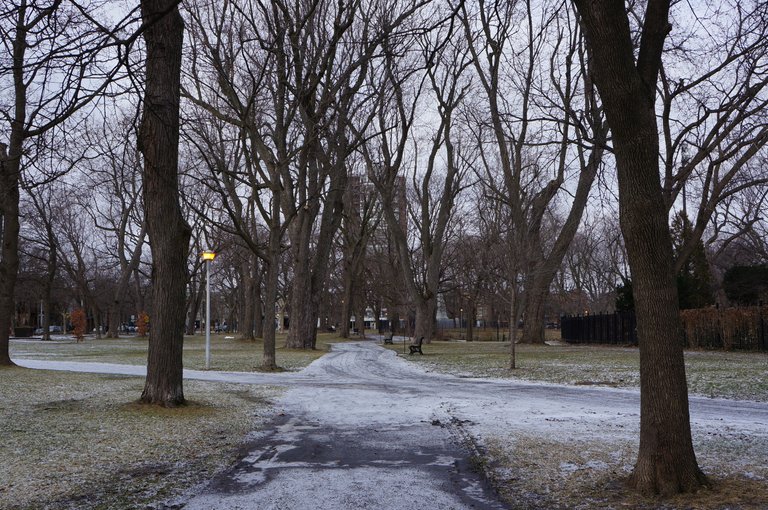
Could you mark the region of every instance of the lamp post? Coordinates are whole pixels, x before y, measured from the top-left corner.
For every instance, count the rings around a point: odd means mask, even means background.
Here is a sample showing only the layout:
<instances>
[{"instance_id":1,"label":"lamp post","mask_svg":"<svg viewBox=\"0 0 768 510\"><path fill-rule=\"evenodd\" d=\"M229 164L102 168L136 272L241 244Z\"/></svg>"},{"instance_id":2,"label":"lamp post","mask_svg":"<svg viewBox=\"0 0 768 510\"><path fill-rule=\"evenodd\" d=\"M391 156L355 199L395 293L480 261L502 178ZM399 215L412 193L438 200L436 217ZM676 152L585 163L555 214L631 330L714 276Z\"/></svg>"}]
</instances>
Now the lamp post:
<instances>
[{"instance_id":1,"label":"lamp post","mask_svg":"<svg viewBox=\"0 0 768 510\"><path fill-rule=\"evenodd\" d=\"M205 368L206 370L210 368L210 262L215 259L216 253L212 251L204 251L202 254L202 259L205 260L206 266L206 320L205 325L206 329L205 342Z\"/></svg>"}]
</instances>

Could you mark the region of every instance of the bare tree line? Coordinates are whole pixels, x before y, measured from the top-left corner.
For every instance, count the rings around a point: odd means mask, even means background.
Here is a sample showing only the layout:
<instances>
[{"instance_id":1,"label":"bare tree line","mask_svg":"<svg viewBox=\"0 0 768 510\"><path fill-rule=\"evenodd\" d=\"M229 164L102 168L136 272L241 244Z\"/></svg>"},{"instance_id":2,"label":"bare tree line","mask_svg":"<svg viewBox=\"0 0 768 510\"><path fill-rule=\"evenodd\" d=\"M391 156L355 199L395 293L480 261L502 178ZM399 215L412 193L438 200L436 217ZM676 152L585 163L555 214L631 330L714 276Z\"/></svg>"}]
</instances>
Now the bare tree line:
<instances>
[{"instance_id":1,"label":"bare tree line","mask_svg":"<svg viewBox=\"0 0 768 510\"><path fill-rule=\"evenodd\" d=\"M518 1L431 2L427 0L333 2L329 0L190 2L141 0L140 10L114 22L100 4L54 1L45 6L16 0L0 12L3 45L0 79L7 87L1 103L8 143L0 146L2 260L0 264L0 364L10 364L9 338L16 302L20 257L41 274L43 315L49 321L53 283L63 269L80 301L116 336L129 293L137 311L148 309L152 324L144 402L182 405L181 348L197 314L202 288L200 250L214 249L224 254L220 278L245 339L263 338L262 368L277 369L275 311L282 305L291 317L286 347L312 349L326 316L338 316L345 336L353 313L359 320L367 309L405 315L415 337L434 338L439 298L453 293L473 320L480 301L509 324L510 368L514 368L518 320L523 319L522 342L544 342L544 310L552 292L576 288L599 302L625 277L632 276L641 342L641 448L632 484L642 492L686 492L706 483L692 451L682 348L667 337L680 330L675 275L702 238L716 256L745 244L753 254L766 252L758 206L766 197L766 5L735 1L728 16L697 17L682 5L652 0L637 14L622 5ZM669 219L681 209L693 232L674 253Z\"/></svg>"}]
</instances>

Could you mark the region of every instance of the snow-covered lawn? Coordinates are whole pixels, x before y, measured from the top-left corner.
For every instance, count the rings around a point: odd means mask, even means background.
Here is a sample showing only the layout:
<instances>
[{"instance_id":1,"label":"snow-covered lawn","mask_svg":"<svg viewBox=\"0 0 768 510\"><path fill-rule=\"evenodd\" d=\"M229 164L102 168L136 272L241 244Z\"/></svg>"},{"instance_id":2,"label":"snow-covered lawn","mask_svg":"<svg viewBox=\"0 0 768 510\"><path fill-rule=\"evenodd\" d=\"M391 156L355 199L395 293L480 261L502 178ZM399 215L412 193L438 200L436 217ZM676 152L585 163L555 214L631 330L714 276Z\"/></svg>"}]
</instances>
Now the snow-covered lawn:
<instances>
[{"instance_id":1,"label":"snow-covered lawn","mask_svg":"<svg viewBox=\"0 0 768 510\"><path fill-rule=\"evenodd\" d=\"M768 407L765 389L768 356L755 353L687 353L688 371L701 379L702 390L691 401L693 436L700 465L715 483L714 489L670 501L646 500L624 491L622 483L636 458L639 418L635 349L553 346L518 349L518 370L510 377L506 369L508 344L472 343L435 343L424 346L425 356L402 356L403 344L393 346L398 355L370 344L343 344L302 371L273 374L254 373L186 372L186 396L202 404L176 416L146 416L146 411L126 403L138 397L144 379L135 377L67 374L16 369L0 371L0 420L12 426L13 459L6 463L1 452L2 477L16 482L0 494L0 509L21 495L69 502L49 508L93 508L72 497L91 494L108 501L125 491L136 501L163 501L231 460L234 447L270 413L285 412L333 430L393 430L419 423L435 423L469 448L477 467L488 473L511 508L679 508L753 510L768 508ZM69 361L54 367L66 370L87 369L137 375L141 367L80 364ZM46 457L62 473L49 479ZM134 473L143 477L133 486L127 478ZM52 423L62 424L51 429L53 440L44 439ZM272 385L288 389L279 397ZM735 400L723 400L709 395L727 396ZM147 434L132 433L146 427ZM98 361L111 361L105 354Z\"/></svg>"}]
</instances>

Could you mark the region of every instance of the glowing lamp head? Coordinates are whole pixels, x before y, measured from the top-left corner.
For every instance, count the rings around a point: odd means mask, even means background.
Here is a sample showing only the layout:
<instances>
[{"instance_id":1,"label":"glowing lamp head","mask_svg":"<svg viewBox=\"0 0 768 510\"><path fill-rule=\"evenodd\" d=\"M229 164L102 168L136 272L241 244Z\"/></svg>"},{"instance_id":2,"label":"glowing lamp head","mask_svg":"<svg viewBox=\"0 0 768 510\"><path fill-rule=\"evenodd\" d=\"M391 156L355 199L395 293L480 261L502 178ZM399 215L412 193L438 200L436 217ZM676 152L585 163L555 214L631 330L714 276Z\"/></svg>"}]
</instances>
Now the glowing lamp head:
<instances>
[{"instance_id":1,"label":"glowing lamp head","mask_svg":"<svg viewBox=\"0 0 768 510\"><path fill-rule=\"evenodd\" d=\"M203 252L202 253L202 259L206 261L211 261L215 259L216 255L216 253L212 251L205 251Z\"/></svg>"}]
</instances>

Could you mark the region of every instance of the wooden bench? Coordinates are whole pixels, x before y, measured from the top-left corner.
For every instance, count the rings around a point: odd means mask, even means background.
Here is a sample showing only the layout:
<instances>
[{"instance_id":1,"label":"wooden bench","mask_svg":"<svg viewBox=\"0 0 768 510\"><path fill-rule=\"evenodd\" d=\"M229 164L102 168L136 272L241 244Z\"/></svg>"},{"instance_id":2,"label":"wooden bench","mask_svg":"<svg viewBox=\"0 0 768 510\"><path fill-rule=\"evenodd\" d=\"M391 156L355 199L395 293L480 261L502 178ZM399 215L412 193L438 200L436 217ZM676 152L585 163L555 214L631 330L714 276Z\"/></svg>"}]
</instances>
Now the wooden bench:
<instances>
[{"instance_id":1,"label":"wooden bench","mask_svg":"<svg viewBox=\"0 0 768 510\"><path fill-rule=\"evenodd\" d=\"M408 354L412 355L417 352L422 355L423 355L422 349L422 345L425 337L421 337L418 341L418 343L410 345L409 347L410 353Z\"/></svg>"},{"instance_id":2,"label":"wooden bench","mask_svg":"<svg viewBox=\"0 0 768 510\"><path fill-rule=\"evenodd\" d=\"M384 344L393 344L393 333L389 333L388 335L384 336L383 341Z\"/></svg>"}]
</instances>

